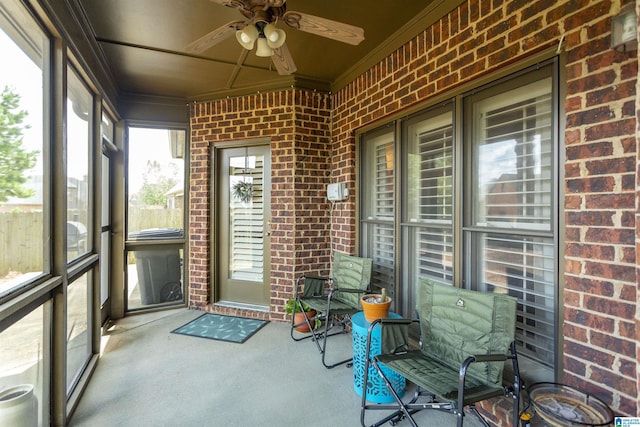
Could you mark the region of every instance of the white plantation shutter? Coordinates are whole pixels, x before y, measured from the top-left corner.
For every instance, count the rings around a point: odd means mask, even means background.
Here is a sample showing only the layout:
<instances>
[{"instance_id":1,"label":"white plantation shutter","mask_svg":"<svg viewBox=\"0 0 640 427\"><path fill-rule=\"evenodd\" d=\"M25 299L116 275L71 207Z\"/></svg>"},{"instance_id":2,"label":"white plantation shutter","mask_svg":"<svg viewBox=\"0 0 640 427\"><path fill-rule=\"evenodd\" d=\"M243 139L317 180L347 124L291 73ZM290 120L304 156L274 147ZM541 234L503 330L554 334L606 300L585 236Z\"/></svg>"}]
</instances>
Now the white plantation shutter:
<instances>
[{"instance_id":1,"label":"white plantation shutter","mask_svg":"<svg viewBox=\"0 0 640 427\"><path fill-rule=\"evenodd\" d=\"M243 181L252 184L252 196L250 201L243 201L233 196L233 192L231 189L230 204L230 226L229 271L232 279L262 282L263 278L263 241L264 237L263 222L264 215L263 192L263 158L254 156L254 160L249 168L241 167L232 167L230 175L230 183L232 188L235 183Z\"/></svg>"},{"instance_id":2,"label":"white plantation shutter","mask_svg":"<svg viewBox=\"0 0 640 427\"><path fill-rule=\"evenodd\" d=\"M547 366L554 365L555 337L556 254L553 230L553 144L551 79L547 78L511 91L478 101L474 104L476 133L474 148L475 158L472 176L476 189L473 199L473 231L469 232L472 243L476 248L476 255L481 262L477 269L477 278L471 282L482 283L484 290L509 294L518 298L517 338L520 352Z\"/></svg>"},{"instance_id":3,"label":"white plantation shutter","mask_svg":"<svg viewBox=\"0 0 640 427\"><path fill-rule=\"evenodd\" d=\"M555 291L554 278L555 262L553 240L541 238L528 238L517 236L494 234L482 234L481 239L481 249L483 264L482 269L485 285L489 291L508 294L518 299L517 339L520 353L551 367L554 359L555 309L554 295Z\"/></svg>"},{"instance_id":4,"label":"white plantation shutter","mask_svg":"<svg viewBox=\"0 0 640 427\"><path fill-rule=\"evenodd\" d=\"M394 190L395 192L394 183L393 152L393 142L380 143L375 148L375 182L374 193L375 204L374 206L376 219L383 220L394 220Z\"/></svg>"},{"instance_id":5,"label":"white plantation shutter","mask_svg":"<svg viewBox=\"0 0 640 427\"><path fill-rule=\"evenodd\" d=\"M363 196L367 201L363 210L362 229L366 241L362 256L373 258L372 278L371 283L374 290L378 290L384 287L389 290L389 295L393 297L396 240L394 228L395 214L395 166L394 139L392 131L384 134L368 138L363 148L368 159L366 186Z\"/></svg>"},{"instance_id":6,"label":"white plantation shutter","mask_svg":"<svg viewBox=\"0 0 640 427\"><path fill-rule=\"evenodd\" d=\"M406 139L405 149L406 177L406 207L402 228L407 240L405 260L408 270L409 291L402 298L402 311L408 315L412 315L415 309L415 292L419 279L423 277L443 283L453 283L452 261L453 249L453 137L452 111L443 114L422 116L409 120L405 125L403 135Z\"/></svg>"},{"instance_id":7,"label":"white plantation shutter","mask_svg":"<svg viewBox=\"0 0 640 427\"><path fill-rule=\"evenodd\" d=\"M533 96L524 89L522 95L530 95L526 98L513 100L514 94L506 94L478 103L480 120L476 122L480 127L479 135L483 140L478 144L476 186L477 184L475 217L477 224L501 227L531 229L549 231L551 224L552 153L551 134L551 93L547 91ZM527 89L534 92L539 91L545 87L538 83ZM510 102L505 105L500 102Z\"/></svg>"},{"instance_id":8,"label":"white plantation shutter","mask_svg":"<svg viewBox=\"0 0 640 427\"><path fill-rule=\"evenodd\" d=\"M423 225L416 231L417 235L417 252L418 260L416 273L420 277L428 277L443 282L451 283L452 279L451 265L453 246L452 226L453 182L452 170L453 158L453 128L450 114L426 120L425 126L416 133L419 163L418 206L416 218L410 217L410 223L418 223Z\"/></svg>"}]
</instances>

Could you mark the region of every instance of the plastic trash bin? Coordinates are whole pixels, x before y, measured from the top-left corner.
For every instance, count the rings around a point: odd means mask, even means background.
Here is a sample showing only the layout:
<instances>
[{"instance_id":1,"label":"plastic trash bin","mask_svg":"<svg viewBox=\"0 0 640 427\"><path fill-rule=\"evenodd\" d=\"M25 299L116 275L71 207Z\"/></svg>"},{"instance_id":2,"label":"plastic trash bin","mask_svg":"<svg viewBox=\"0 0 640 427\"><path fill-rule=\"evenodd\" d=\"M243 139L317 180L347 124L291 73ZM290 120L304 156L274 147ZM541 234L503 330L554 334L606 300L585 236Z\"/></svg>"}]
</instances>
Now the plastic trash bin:
<instances>
[{"instance_id":1,"label":"plastic trash bin","mask_svg":"<svg viewBox=\"0 0 640 427\"><path fill-rule=\"evenodd\" d=\"M157 246L135 251L136 267L140 289L141 303L147 305L182 300L181 273L181 260L178 246ZM184 234L182 229L149 229L129 234L129 241L144 241L183 238Z\"/></svg>"},{"instance_id":2,"label":"plastic trash bin","mask_svg":"<svg viewBox=\"0 0 640 427\"><path fill-rule=\"evenodd\" d=\"M86 250L86 246L87 230L84 224L80 222L74 221L67 221L67 249L72 251L83 252Z\"/></svg>"}]
</instances>

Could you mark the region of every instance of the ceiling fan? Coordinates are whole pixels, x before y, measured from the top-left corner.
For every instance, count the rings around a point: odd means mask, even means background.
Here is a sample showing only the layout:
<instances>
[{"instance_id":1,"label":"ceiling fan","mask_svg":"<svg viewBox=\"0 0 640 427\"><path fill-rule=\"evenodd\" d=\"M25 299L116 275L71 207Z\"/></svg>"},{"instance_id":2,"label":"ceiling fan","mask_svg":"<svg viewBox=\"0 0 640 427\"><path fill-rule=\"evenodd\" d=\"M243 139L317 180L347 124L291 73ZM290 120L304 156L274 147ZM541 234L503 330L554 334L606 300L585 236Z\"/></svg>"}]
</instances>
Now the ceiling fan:
<instances>
[{"instance_id":1,"label":"ceiling fan","mask_svg":"<svg viewBox=\"0 0 640 427\"><path fill-rule=\"evenodd\" d=\"M246 19L229 22L196 40L185 47L186 52L201 53L227 38L235 34L238 41L245 49L250 50L257 44L256 52L257 56L271 57L276 69L280 75L289 75L295 72L297 68L285 43L286 33L281 29L276 28L275 24L280 21L292 28L353 45L358 45L364 38L364 30L359 27L295 11L286 11L286 0L211 0L211 1L228 7L237 8Z\"/></svg>"}]
</instances>

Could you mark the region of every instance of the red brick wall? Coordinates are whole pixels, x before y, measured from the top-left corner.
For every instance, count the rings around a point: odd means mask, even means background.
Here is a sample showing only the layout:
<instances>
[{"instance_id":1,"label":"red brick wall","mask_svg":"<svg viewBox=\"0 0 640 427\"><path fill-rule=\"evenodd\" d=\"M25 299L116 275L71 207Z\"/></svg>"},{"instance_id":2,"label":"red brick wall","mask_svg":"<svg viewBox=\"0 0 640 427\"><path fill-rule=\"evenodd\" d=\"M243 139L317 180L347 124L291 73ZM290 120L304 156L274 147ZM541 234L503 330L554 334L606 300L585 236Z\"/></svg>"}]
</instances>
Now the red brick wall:
<instances>
[{"instance_id":1,"label":"red brick wall","mask_svg":"<svg viewBox=\"0 0 640 427\"><path fill-rule=\"evenodd\" d=\"M295 204L295 228L294 237L296 241L296 263L295 278L304 272L313 272L324 275L329 274L330 250L330 236L332 224L330 206L326 197L326 186L331 180L331 163L332 153L330 133L331 115L329 95L312 92L301 92L297 99L299 108L296 117L295 154L295 179L294 184ZM287 299L291 295L290 288L287 287Z\"/></svg>"},{"instance_id":2,"label":"red brick wall","mask_svg":"<svg viewBox=\"0 0 640 427\"><path fill-rule=\"evenodd\" d=\"M600 396L605 394L609 403L623 414L638 415L637 397L638 391L636 354L637 348L635 321L637 304L636 243L635 235L636 195L636 119L635 108L637 65L637 53L620 53L611 49L609 36L611 4L603 2L593 5L593 15L597 16L582 30L568 33L567 78L567 95L565 106L567 117L565 175L566 192L565 205L566 231L564 303L565 307L564 382L585 388ZM572 27L580 28L586 17L578 15L570 21Z\"/></svg>"},{"instance_id":3,"label":"red brick wall","mask_svg":"<svg viewBox=\"0 0 640 427\"><path fill-rule=\"evenodd\" d=\"M589 391L601 397L619 413L638 415L638 372L636 243L635 232L637 166L635 101L636 97L637 52L621 53L610 49L611 16L618 12L620 3L610 1L573 2L567 1L485 1L466 3L359 77L334 96L334 151L351 155L355 145L354 130L377 122L384 123L384 117L390 115L520 60L542 49L557 46L563 34L566 56L566 71L565 198L563 202L566 233L564 252L565 272L561 280L564 290L559 303L565 307L562 333L564 337L564 374L562 381ZM343 159L334 159L334 172L343 179L353 180L355 171L337 164ZM344 237L355 241L355 231ZM346 215L355 217L355 209ZM497 401L497 412L503 403Z\"/></svg>"},{"instance_id":4,"label":"red brick wall","mask_svg":"<svg viewBox=\"0 0 640 427\"><path fill-rule=\"evenodd\" d=\"M219 141L268 136L272 141L273 182L272 289L271 318L283 319L280 303L289 296L293 279L301 271L327 270L329 246L348 252L356 251L356 207L353 199L339 204L331 216L323 188L330 181L345 181L355 194L355 131L406 109L545 49L557 47L562 36L566 62L564 151L562 216L565 222L560 305L564 307L563 336L563 381L599 395L619 414L636 415L640 412L638 396L640 350L636 330L639 323L636 237L640 232L636 225L639 165L637 148L638 104L636 100L637 52L621 53L609 48L611 19L620 9L620 1L492 1L467 2L346 86L329 98L312 92L293 90L197 104L192 109L190 245L190 306L212 310L209 304L209 181L208 146ZM505 412L504 401L496 400L484 409L498 413ZM503 413L494 423L508 426Z\"/></svg>"},{"instance_id":5,"label":"red brick wall","mask_svg":"<svg viewBox=\"0 0 640 427\"><path fill-rule=\"evenodd\" d=\"M253 317L264 317L281 320L285 318L282 306L292 293L293 281L301 271L311 271L326 275L328 269L329 209L324 192L330 177L330 99L328 95L307 91L291 90L193 104L191 108L191 153L189 232L189 305L193 308ZM267 138L271 139L272 187L271 212L271 296L270 313L265 313L216 307L211 300L210 254L210 196L212 173L210 162L211 147L220 142L245 140L254 138Z\"/></svg>"}]
</instances>

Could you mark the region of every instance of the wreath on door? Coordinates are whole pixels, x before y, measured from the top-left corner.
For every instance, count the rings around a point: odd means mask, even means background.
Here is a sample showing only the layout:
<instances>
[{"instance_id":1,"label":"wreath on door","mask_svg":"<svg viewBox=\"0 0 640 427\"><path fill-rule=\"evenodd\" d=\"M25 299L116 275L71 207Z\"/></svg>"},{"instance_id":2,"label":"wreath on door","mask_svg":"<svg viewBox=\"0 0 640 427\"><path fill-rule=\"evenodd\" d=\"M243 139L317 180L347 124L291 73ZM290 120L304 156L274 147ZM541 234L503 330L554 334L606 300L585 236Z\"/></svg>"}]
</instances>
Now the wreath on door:
<instances>
[{"instance_id":1,"label":"wreath on door","mask_svg":"<svg viewBox=\"0 0 640 427\"><path fill-rule=\"evenodd\" d=\"M244 203L250 202L253 196L253 183L244 181L240 181L232 185L232 193L233 197L239 200Z\"/></svg>"}]
</instances>

